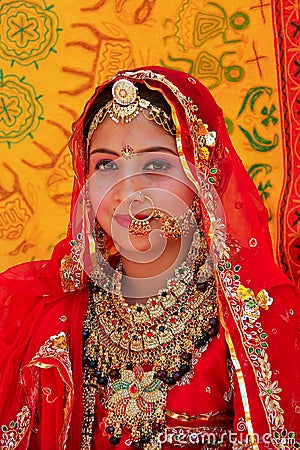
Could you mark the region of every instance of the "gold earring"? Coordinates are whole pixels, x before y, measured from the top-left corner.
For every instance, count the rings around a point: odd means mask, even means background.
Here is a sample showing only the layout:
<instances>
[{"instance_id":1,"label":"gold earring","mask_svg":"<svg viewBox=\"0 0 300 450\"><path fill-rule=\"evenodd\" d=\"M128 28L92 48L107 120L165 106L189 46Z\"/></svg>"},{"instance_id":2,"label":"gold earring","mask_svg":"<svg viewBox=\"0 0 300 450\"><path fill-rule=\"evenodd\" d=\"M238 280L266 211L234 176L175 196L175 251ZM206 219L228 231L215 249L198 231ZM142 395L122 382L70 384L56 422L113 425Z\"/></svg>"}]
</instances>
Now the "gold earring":
<instances>
[{"instance_id":1,"label":"gold earring","mask_svg":"<svg viewBox=\"0 0 300 450\"><path fill-rule=\"evenodd\" d=\"M140 219L136 218L132 211L132 207L134 202L141 201L139 200L132 200L129 205L128 211L131 218L132 219L129 228L129 233L136 236L144 236L148 235L151 231L151 226L149 221L154 215L155 210L154 208L154 204L151 198L147 196L144 196L144 199L149 201L151 205L151 211L149 215L143 219Z\"/></svg>"},{"instance_id":2,"label":"gold earring","mask_svg":"<svg viewBox=\"0 0 300 450\"><path fill-rule=\"evenodd\" d=\"M157 208L155 211L155 219L162 219L161 231L163 236L167 238L171 238L177 239L183 236L187 235L191 227L195 226L195 222L198 223L201 216L200 202L197 196L195 196L191 205L189 209L178 217L174 217L165 213Z\"/></svg>"},{"instance_id":3,"label":"gold earring","mask_svg":"<svg viewBox=\"0 0 300 450\"><path fill-rule=\"evenodd\" d=\"M156 209L155 212L155 218L158 219L162 219L161 229L160 229L163 236L167 238L171 238L177 239L181 237L181 230L179 221L174 217L167 214L160 210Z\"/></svg>"},{"instance_id":4,"label":"gold earring","mask_svg":"<svg viewBox=\"0 0 300 450\"><path fill-rule=\"evenodd\" d=\"M108 260L108 255L107 240L107 236L104 230L99 223L97 219L95 219L95 239L99 249L103 257L107 262Z\"/></svg>"}]
</instances>

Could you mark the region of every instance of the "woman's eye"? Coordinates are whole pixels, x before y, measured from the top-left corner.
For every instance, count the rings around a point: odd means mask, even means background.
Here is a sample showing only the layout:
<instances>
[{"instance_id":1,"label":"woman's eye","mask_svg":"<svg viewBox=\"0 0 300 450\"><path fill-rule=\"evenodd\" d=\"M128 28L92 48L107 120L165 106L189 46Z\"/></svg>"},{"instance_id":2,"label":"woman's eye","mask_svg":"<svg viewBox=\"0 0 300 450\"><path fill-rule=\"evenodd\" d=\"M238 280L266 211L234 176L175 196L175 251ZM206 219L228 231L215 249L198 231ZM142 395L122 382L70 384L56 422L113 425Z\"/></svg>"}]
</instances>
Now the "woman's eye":
<instances>
[{"instance_id":1,"label":"woman's eye","mask_svg":"<svg viewBox=\"0 0 300 450\"><path fill-rule=\"evenodd\" d=\"M116 170L117 168L117 166L115 162L111 160L99 160L95 166L96 170L103 171L107 171Z\"/></svg>"},{"instance_id":2,"label":"woman's eye","mask_svg":"<svg viewBox=\"0 0 300 450\"><path fill-rule=\"evenodd\" d=\"M143 169L144 171L148 171L159 172L164 171L170 168L171 166L171 164L163 160L157 159L156 159L149 162L145 165Z\"/></svg>"}]
</instances>

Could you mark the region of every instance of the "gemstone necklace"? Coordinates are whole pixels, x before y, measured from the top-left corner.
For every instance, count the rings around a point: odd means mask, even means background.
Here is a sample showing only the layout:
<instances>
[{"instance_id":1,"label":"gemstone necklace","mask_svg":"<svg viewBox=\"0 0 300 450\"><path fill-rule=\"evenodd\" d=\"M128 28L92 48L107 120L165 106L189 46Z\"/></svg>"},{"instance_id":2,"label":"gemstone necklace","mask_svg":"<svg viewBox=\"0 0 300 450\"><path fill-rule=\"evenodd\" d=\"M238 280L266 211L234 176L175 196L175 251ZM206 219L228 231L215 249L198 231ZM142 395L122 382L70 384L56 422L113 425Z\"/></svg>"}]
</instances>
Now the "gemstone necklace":
<instances>
[{"instance_id":1,"label":"gemstone necklace","mask_svg":"<svg viewBox=\"0 0 300 450\"><path fill-rule=\"evenodd\" d=\"M199 357L207 348L210 341L218 332L218 316L215 286L211 262L207 255L206 241L203 232L197 230L194 234L193 241L186 259L174 272L174 276L167 281L166 287L160 290L157 295L149 298L145 304L137 304L129 306L123 297L120 289L112 292L100 288L98 283L91 282L89 290L89 304L83 328L84 349L83 358L84 381L83 388L84 414L82 428L82 440L81 449L86 450L90 448L95 417L95 401L97 394L105 398L107 410L106 429L110 443L116 445L121 441L123 427L130 431L132 447L136 449L153 450L161 448L158 436L165 426L165 412L167 393L173 386L186 384L193 375L193 367Z\"/></svg>"}]
</instances>

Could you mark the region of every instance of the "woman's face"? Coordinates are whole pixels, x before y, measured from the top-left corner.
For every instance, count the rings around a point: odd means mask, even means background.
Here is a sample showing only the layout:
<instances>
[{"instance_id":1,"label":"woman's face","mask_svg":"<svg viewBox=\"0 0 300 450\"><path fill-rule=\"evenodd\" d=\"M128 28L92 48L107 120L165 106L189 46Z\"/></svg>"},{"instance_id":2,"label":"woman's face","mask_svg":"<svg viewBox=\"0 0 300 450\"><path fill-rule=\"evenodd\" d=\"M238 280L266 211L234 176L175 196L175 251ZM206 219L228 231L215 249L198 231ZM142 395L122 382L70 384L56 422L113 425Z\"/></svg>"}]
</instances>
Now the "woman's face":
<instances>
[{"instance_id":1,"label":"woman's face","mask_svg":"<svg viewBox=\"0 0 300 450\"><path fill-rule=\"evenodd\" d=\"M143 251L148 250L150 246L157 245L162 242L161 233L157 232L147 236L133 236L129 234L129 227L131 220L129 212L131 207L131 212L141 220L151 213L152 207L149 197L152 200L154 207L176 217L185 212L191 204L195 194L190 183L184 173L177 152L175 137L166 131L160 126L144 118L141 113L134 120L125 124L117 124L108 117L99 125L92 138L90 146L89 165L89 193L97 219L102 227L113 239L118 250L135 251ZM161 222L153 217L150 221L152 231L160 229ZM122 149L129 146L133 154L123 157Z\"/></svg>"}]
</instances>

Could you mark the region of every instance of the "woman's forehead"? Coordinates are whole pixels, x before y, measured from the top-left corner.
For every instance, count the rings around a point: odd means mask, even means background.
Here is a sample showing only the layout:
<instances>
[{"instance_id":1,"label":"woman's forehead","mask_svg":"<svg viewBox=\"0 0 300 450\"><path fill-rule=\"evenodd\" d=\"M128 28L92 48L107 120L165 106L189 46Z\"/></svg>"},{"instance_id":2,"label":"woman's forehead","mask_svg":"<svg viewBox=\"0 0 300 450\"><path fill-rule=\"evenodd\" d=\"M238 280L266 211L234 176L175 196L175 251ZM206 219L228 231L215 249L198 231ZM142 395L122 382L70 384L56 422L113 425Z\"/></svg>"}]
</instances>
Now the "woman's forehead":
<instances>
[{"instance_id":1,"label":"woman's forehead","mask_svg":"<svg viewBox=\"0 0 300 450\"><path fill-rule=\"evenodd\" d=\"M92 138L90 148L90 156L97 149L117 150L121 153L122 147L130 146L136 152L142 151L153 148L154 150L160 147L164 147L167 148L177 155L176 142L176 138L154 122L147 120L144 116L140 115L129 123L121 124L115 123L110 117L106 117L104 121L97 128Z\"/></svg>"}]
</instances>

